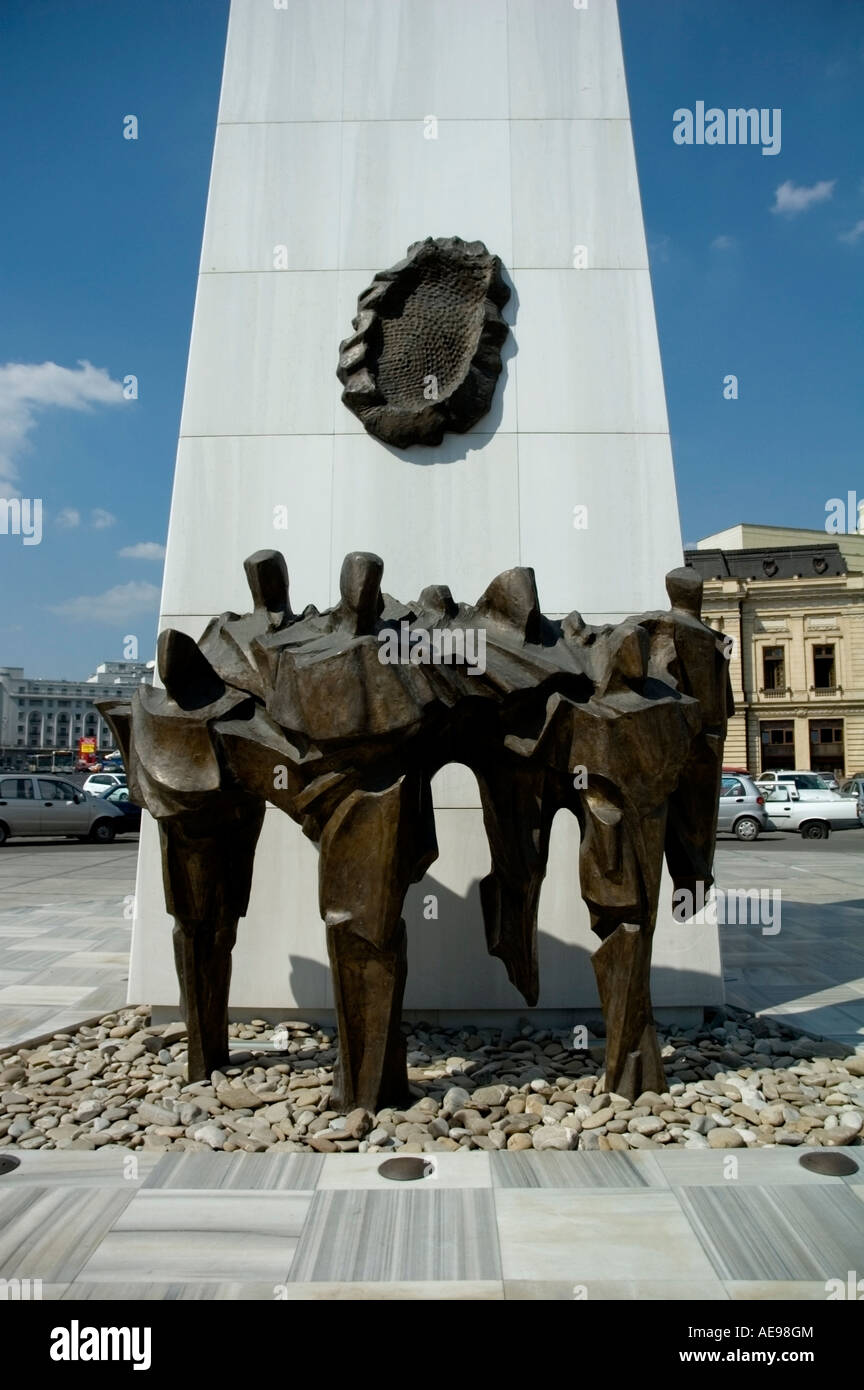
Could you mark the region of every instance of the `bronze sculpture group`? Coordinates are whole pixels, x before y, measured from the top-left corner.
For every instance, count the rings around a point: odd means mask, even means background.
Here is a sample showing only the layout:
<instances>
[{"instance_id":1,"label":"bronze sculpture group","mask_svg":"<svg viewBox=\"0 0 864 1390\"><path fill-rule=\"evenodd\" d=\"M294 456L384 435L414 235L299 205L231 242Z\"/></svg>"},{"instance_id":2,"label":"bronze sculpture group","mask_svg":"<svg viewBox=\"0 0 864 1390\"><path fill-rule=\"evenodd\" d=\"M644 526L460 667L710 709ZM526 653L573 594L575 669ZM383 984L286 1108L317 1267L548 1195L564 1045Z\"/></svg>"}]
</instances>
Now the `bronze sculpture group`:
<instances>
[{"instance_id":1,"label":"bronze sculpture group","mask_svg":"<svg viewBox=\"0 0 864 1390\"><path fill-rule=\"evenodd\" d=\"M175 960L187 1029L189 1079L202 1079L227 1060L231 951L249 899L255 850L267 802L287 812L319 847L319 895L333 977L340 1046L332 1104L345 1109L402 1103L409 1095L401 1007L406 975L405 894L438 856L430 780L447 763L463 762L477 776L492 868L480 887L487 943L529 1005L538 1002L537 915L553 817L566 807L580 822L580 887L600 944L592 958L606 1024L606 1087L629 1097L665 1086L648 990L651 950L664 857L676 890L710 886L723 744L732 699L722 639L700 620L702 580L689 568L667 575L670 608L592 627L576 611L559 620L542 615L531 568L514 568L496 577L474 605L455 602L448 587L434 584L406 605L382 592L383 560L363 551L345 557L336 607L292 612L285 558L263 550L245 561L254 611L214 618L198 642L171 629L158 638L158 668L164 688L139 687L131 700L101 703L125 756L130 794L158 820L167 906L174 919ZM498 311L508 297L499 262L481 245L450 238L419 243L365 294L339 360L346 401L373 434L399 447L439 441L444 429L466 429L490 406L506 329ZM444 353L446 365L431 396L415 377ZM483 647L483 667L466 655Z\"/></svg>"},{"instance_id":2,"label":"bronze sculpture group","mask_svg":"<svg viewBox=\"0 0 864 1390\"><path fill-rule=\"evenodd\" d=\"M141 686L130 701L102 705L124 751L131 794L158 819L167 904L175 920L175 959L188 1028L190 1078L202 1078L227 1059L231 950L249 897L255 848L267 801L288 813L319 846L320 912L325 923L339 1026L339 1060L333 1104L375 1110L408 1095L400 1012L406 974L404 895L437 857L430 782L436 771L454 760L470 767L478 780L493 869L480 886L487 943L530 1005L538 1000L537 913L553 816L563 806L579 819L581 890L601 944L593 958L607 1029L606 1086L627 1096L664 1086L651 1012L649 981L651 946L664 854L676 889L709 885L728 698L727 664L718 635L700 621L701 581L691 569L675 570L666 578L671 607L600 628L585 624L577 612L558 622L541 615L531 569L515 569L498 576L474 606L456 604L445 586L427 588L413 605L400 604L381 592L382 560L354 552L342 564L340 603L330 610L292 613L284 557L264 550L245 562L255 610L212 620L198 644L176 630L161 633L157 655L164 689ZM382 638L408 623L408 632L480 631L486 648L485 671L461 663L381 662Z\"/></svg>"}]
</instances>

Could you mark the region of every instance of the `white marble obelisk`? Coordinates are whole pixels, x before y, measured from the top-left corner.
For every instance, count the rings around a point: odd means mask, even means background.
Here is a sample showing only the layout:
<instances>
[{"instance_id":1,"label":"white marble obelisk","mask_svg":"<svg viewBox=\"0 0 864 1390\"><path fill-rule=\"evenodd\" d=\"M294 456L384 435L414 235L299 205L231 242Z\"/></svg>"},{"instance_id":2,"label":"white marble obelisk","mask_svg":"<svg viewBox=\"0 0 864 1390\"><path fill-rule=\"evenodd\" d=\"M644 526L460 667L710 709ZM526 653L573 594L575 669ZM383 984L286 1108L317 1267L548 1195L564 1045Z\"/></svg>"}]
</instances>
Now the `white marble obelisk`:
<instances>
[{"instance_id":1,"label":"white marble obelisk","mask_svg":"<svg viewBox=\"0 0 864 1390\"><path fill-rule=\"evenodd\" d=\"M198 636L212 614L249 609L242 560L258 548L277 547L287 555L294 609L335 602L341 557L352 548L377 551L385 561L384 589L407 601L429 583L447 583L457 598L474 601L498 572L517 564L534 566L543 611L611 620L666 603L663 575L682 560L673 466L615 0L401 0L233 0L177 459L160 623ZM420 238L452 235L481 240L501 258L514 290L504 314L512 326L493 409L467 436L448 435L440 448L391 449L370 436L341 402L335 365L361 290ZM405 1007L476 1018L485 1010L523 1011L501 964L486 957L477 884L489 868L476 787L466 769L450 768L435 783L440 858L406 902L410 968ZM238 934L231 999L235 1009L322 1012L332 1000L317 894L316 850L287 817L268 808L258 852L250 911ZM596 1003L587 917L578 894L576 821L559 815L541 907L541 1009L583 1009ZM142 832L129 998L176 1008L177 992L154 825ZM716 929L666 923L657 929L654 992L657 1006L702 1006L721 997Z\"/></svg>"}]
</instances>

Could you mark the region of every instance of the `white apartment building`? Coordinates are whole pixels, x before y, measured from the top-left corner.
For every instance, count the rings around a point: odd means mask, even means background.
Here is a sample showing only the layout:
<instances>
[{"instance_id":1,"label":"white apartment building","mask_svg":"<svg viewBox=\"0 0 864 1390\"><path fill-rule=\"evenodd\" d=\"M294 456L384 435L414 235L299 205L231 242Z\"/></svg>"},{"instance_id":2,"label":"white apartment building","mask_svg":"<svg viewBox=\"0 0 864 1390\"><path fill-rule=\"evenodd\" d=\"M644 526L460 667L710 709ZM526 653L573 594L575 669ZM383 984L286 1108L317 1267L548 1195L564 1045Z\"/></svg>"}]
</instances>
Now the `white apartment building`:
<instances>
[{"instance_id":1,"label":"white apartment building","mask_svg":"<svg viewBox=\"0 0 864 1390\"><path fill-rule=\"evenodd\" d=\"M94 737L99 751L108 752L116 745L110 729L95 707L95 702L130 691L135 685L153 680L153 662L110 661L99 664L95 672L83 681L27 677L22 667L0 666L0 764L22 766L34 755L47 752L74 754L80 737Z\"/></svg>"}]
</instances>

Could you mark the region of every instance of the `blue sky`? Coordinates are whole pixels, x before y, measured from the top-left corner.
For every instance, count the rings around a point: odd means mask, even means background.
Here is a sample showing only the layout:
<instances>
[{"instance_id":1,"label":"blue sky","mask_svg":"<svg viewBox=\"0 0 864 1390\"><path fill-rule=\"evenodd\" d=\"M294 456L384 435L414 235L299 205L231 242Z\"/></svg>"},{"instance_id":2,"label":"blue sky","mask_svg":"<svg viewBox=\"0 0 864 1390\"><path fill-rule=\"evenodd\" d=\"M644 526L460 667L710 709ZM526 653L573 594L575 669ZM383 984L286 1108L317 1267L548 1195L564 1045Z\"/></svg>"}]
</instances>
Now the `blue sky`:
<instances>
[{"instance_id":1,"label":"blue sky","mask_svg":"<svg viewBox=\"0 0 864 1390\"><path fill-rule=\"evenodd\" d=\"M0 492L43 498L43 541L31 547L0 533L0 664L23 664L31 674L81 678L101 659L120 659L125 634L137 634L142 658L152 657L157 603L221 68L228 0L4 0L0 12L0 184L4 191L0 236ZM864 87L864 5L857 0L721 0L620 0L622 30L685 540L744 519L820 528L827 498L864 490L861 464L864 224L861 92ZM675 145L672 112L700 102L720 108L781 108L782 145L775 157L756 147ZM131 112L140 118L139 140L122 139L122 117ZM139 378L138 400L124 400L120 384L129 373ZM738 400L723 399L723 379L738 376Z\"/></svg>"}]
</instances>

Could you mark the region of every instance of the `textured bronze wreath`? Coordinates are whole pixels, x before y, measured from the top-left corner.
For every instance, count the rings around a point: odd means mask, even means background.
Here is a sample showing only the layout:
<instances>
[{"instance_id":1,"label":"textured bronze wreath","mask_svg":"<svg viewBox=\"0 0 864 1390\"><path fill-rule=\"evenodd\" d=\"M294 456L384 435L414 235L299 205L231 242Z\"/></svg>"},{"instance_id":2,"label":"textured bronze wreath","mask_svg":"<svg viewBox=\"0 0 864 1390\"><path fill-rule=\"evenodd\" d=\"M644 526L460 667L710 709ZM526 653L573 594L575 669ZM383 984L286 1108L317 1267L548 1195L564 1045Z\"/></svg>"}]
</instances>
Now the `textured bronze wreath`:
<instances>
[{"instance_id":1,"label":"textured bronze wreath","mask_svg":"<svg viewBox=\"0 0 864 1390\"><path fill-rule=\"evenodd\" d=\"M411 246L404 261L376 274L370 287L359 296L357 316L352 320L355 333L341 344L337 375L343 386L342 400L373 436L402 449L414 444L439 445L446 431L466 432L489 411L501 366L500 350L509 330L500 313L511 294L501 275L501 262L481 241L467 242L457 237L424 240Z\"/></svg>"}]
</instances>

